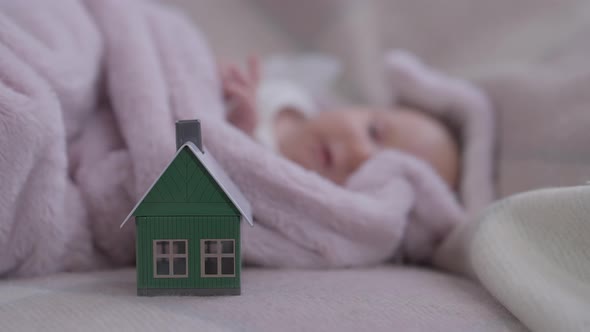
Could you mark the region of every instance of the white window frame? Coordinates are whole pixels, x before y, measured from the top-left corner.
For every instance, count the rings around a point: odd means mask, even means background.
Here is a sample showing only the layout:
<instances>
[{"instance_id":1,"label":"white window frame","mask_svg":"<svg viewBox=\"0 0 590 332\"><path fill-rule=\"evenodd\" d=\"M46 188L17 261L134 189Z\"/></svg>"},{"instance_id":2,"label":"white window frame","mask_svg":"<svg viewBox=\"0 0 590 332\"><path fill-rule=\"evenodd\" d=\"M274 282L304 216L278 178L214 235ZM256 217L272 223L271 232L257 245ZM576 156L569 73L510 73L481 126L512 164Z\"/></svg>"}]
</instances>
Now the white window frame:
<instances>
[{"instance_id":1,"label":"white window frame","mask_svg":"<svg viewBox=\"0 0 590 332\"><path fill-rule=\"evenodd\" d=\"M188 278L189 269L188 254L189 249L188 246L188 239L158 239L153 241L153 272L154 278ZM160 258L167 258L169 261L169 275L157 274L157 260ZM185 270L185 274L182 275L178 274L174 274L174 258L185 258L186 266ZM169 248L170 248L169 253L165 254L158 254L157 249L157 242L168 242ZM173 242L184 242L185 246L185 254L174 253L174 249Z\"/></svg>"},{"instance_id":2,"label":"white window frame","mask_svg":"<svg viewBox=\"0 0 590 332\"><path fill-rule=\"evenodd\" d=\"M235 239L201 239L200 243L201 251L201 274L200 272L202 278L208 278L212 277L216 278L225 277L235 277L237 268L236 265L236 243ZM217 258L217 274L205 274L205 262L206 258ZM222 258L233 258L234 265L233 274L221 274L222 268L221 261L222 263ZM217 242L218 253L205 253L205 241L212 241ZM233 253L229 254L227 253L222 253L221 241L231 241L233 246Z\"/></svg>"}]
</instances>

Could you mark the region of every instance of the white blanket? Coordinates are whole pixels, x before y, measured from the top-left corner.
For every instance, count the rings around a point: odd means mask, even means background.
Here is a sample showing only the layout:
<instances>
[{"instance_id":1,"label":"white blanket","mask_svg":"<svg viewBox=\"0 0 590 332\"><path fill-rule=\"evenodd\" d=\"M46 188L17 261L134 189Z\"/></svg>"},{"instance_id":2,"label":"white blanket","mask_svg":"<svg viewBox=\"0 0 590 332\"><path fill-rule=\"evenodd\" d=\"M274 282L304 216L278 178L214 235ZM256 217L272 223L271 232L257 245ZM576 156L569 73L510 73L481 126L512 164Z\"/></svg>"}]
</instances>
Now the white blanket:
<instances>
[{"instance_id":1,"label":"white blanket","mask_svg":"<svg viewBox=\"0 0 590 332\"><path fill-rule=\"evenodd\" d=\"M534 331L590 331L590 204L590 186L569 187L544 189L516 195L501 201L492 206L475 229L468 245L470 254L469 260L479 280L489 291L530 329Z\"/></svg>"}]
</instances>

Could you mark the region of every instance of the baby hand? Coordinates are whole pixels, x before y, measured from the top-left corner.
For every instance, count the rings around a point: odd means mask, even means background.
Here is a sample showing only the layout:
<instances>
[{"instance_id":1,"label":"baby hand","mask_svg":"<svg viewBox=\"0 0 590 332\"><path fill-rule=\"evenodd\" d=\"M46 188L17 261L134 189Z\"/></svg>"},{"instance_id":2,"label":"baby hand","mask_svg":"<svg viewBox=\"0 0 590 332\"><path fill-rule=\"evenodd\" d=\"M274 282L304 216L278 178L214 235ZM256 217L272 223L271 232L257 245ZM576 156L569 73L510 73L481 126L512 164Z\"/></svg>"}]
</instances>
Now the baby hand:
<instances>
[{"instance_id":1,"label":"baby hand","mask_svg":"<svg viewBox=\"0 0 590 332\"><path fill-rule=\"evenodd\" d=\"M241 71L236 65L221 65L220 72L224 97L229 109L227 120L234 125L249 135L253 135L255 129L258 121L258 116L256 110L256 100L257 90L260 80L259 60L253 56L248 59L248 72Z\"/></svg>"}]
</instances>

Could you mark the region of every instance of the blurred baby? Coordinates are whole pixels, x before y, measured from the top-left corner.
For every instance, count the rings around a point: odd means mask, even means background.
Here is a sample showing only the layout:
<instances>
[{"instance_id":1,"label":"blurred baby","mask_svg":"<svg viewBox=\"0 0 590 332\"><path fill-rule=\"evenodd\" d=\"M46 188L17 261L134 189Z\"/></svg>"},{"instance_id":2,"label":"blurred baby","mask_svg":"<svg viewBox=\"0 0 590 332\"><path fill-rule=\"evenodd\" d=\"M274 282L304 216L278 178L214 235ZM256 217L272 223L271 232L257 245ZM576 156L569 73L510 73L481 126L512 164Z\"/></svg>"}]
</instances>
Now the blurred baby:
<instances>
[{"instance_id":1,"label":"blurred baby","mask_svg":"<svg viewBox=\"0 0 590 332\"><path fill-rule=\"evenodd\" d=\"M337 107L327 111L317 112L318 107L305 89L292 82L261 77L260 62L254 57L248 59L246 71L233 64L222 65L220 69L224 98L229 106L228 121L261 143L294 162L309 170L316 172L337 184L343 184L362 164L380 151L386 149L394 149L411 155L426 162L453 189L457 188L460 169L460 153L458 143L449 127L439 119L414 109L398 106L388 109L360 106Z\"/></svg>"}]
</instances>

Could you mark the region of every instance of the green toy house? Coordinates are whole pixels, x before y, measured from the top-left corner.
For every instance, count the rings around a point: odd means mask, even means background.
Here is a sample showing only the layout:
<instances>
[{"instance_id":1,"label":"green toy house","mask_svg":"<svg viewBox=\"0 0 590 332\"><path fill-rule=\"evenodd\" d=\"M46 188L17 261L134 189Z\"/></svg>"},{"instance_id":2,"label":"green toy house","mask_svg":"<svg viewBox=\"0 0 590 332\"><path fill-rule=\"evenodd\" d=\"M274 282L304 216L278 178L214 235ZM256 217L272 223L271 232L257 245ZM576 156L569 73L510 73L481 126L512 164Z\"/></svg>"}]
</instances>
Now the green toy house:
<instances>
[{"instance_id":1,"label":"green toy house","mask_svg":"<svg viewBox=\"0 0 590 332\"><path fill-rule=\"evenodd\" d=\"M133 215L136 223L136 244L137 294L141 296L172 295L239 295L241 291L240 270L241 266L240 225L244 219L252 226L251 207L240 191L214 159L201 145L200 124L198 120L189 120L176 122L177 152L172 160L122 223L121 228Z\"/></svg>"}]
</instances>

